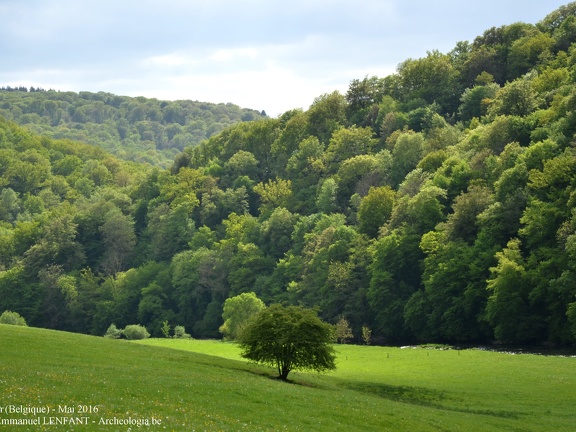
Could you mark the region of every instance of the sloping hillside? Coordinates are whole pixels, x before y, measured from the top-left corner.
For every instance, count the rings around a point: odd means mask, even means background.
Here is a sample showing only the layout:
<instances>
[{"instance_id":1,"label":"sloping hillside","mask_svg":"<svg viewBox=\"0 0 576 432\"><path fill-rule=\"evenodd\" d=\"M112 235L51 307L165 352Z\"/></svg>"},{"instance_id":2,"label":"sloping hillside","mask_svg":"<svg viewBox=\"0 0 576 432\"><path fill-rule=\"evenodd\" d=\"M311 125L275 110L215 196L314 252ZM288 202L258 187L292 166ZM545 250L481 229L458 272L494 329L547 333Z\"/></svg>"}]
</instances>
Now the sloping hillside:
<instances>
[{"instance_id":1,"label":"sloping hillside","mask_svg":"<svg viewBox=\"0 0 576 432\"><path fill-rule=\"evenodd\" d=\"M215 104L188 100L166 101L141 97L130 97L101 92L64 92L31 88L7 88L0 89L0 116L24 126L37 133L51 137L77 140L96 145L123 159L149 163L153 165L167 167L176 154L188 146L192 146L217 133L233 123L262 118L264 113L230 104Z\"/></svg>"},{"instance_id":2,"label":"sloping hillside","mask_svg":"<svg viewBox=\"0 0 576 432\"><path fill-rule=\"evenodd\" d=\"M224 300L251 290L267 304L279 303L318 307L322 318L332 324L346 318L358 343L364 329L371 329L375 344L504 342L508 343L573 345L576 341L576 207L576 3L569 3L535 24L516 23L488 30L471 42L459 42L450 53L430 52L425 58L405 60L394 75L353 80L345 95L335 92L319 96L307 111L291 110L277 118L237 123L176 156L170 170L144 169L119 161L103 151L96 157L81 144L37 136L9 122L0 121L0 195L0 308L18 311L33 325L102 335L111 322L121 327L138 322L160 337L162 322L183 326L195 337L218 338Z\"/></svg>"},{"instance_id":3,"label":"sloping hillside","mask_svg":"<svg viewBox=\"0 0 576 432\"><path fill-rule=\"evenodd\" d=\"M136 429L185 431L196 430L219 431L310 430L319 431L437 431L486 431L519 429L537 431L570 429L574 414L572 359L534 356L516 356L478 351L440 351L421 349L391 349L375 347L343 347L338 369L330 376L297 373L294 384L271 379L274 373L239 361L168 348L146 346L125 341L31 328L0 325L0 356L2 403L0 418L3 429L17 421L40 422L11 428L24 431L51 430L119 430ZM212 341L216 350L220 342Z\"/></svg>"}]
</instances>

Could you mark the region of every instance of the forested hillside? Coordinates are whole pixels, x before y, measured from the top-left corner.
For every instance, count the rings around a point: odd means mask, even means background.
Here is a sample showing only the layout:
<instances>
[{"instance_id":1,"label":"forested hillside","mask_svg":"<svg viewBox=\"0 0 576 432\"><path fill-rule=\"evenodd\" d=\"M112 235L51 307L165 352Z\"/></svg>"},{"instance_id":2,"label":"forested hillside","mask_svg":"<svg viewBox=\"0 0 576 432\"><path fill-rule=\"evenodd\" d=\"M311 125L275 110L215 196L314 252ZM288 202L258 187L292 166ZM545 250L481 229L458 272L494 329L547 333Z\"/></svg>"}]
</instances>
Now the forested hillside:
<instances>
[{"instance_id":1,"label":"forested hillside","mask_svg":"<svg viewBox=\"0 0 576 432\"><path fill-rule=\"evenodd\" d=\"M176 155L186 147L197 144L234 123L262 118L262 113L249 109L244 109L232 104L214 104L187 100L173 101L163 101L148 98L119 96L108 93L66 92L20 87L16 88L4 87L0 89L0 115L40 134L54 138L78 140L99 146L122 159L147 163L167 168Z\"/></svg>"},{"instance_id":2,"label":"forested hillside","mask_svg":"<svg viewBox=\"0 0 576 432\"><path fill-rule=\"evenodd\" d=\"M517 23L488 30L472 42L459 42L451 53L430 52L425 58L405 60L391 77L365 77L352 81L345 96L337 92L319 96L307 111L294 110L275 118L235 124L177 156L170 170L136 167L83 144L32 135L9 121L0 122L1 227L0 232L0 308L18 311L32 325L102 334L111 322L120 327L138 322L159 336L162 321L185 326L194 337L217 337L225 299L252 290L267 304L280 303L318 307L322 318L332 323L346 317L359 341L362 326L369 326L376 343L444 342L449 343L483 342L575 344L576 332L576 2L554 11L536 25Z\"/></svg>"}]
</instances>

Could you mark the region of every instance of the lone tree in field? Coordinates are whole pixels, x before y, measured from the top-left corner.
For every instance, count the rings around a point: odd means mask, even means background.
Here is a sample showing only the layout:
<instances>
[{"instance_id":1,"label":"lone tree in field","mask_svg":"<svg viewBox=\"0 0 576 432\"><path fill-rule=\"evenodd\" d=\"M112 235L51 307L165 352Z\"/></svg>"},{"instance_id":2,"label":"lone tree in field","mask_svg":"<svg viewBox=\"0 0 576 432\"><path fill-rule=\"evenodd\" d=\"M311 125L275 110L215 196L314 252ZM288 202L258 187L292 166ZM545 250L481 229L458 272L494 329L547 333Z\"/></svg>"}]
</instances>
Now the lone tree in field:
<instances>
[{"instance_id":1,"label":"lone tree in field","mask_svg":"<svg viewBox=\"0 0 576 432\"><path fill-rule=\"evenodd\" d=\"M286 381L290 370L311 370L319 372L335 369L335 357L334 350L331 345L333 341L333 327L319 319L314 311L295 306L283 307L279 305L272 305L255 316L244 328L238 337L238 341L242 350L242 356L255 362L277 367L279 379Z\"/></svg>"}]
</instances>

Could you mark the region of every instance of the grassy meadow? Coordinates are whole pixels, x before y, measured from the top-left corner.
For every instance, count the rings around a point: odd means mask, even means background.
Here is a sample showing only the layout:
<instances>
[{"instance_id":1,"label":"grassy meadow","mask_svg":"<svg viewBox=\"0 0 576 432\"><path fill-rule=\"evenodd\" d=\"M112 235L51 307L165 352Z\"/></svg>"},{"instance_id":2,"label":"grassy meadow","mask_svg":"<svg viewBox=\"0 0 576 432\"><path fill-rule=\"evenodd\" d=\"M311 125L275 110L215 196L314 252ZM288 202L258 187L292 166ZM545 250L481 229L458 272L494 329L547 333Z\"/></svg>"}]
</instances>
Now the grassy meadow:
<instances>
[{"instance_id":1,"label":"grassy meadow","mask_svg":"<svg viewBox=\"0 0 576 432\"><path fill-rule=\"evenodd\" d=\"M291 384L276 381L273 370L246 363L234 344L212 341L157 339L133 342L32 328L0 325L0 421L35 417L21 410L44 407L50 414L36 414L40 425L0 426L0 430L79 430L127 431L144 430L205 431L546 431L574 431L576 414L576 358L513 355L475 350L446 350L349 346L338 346L338 369L328 374L290 373ZM74 408L74 413L58 413L58 407ZM70 424L76 417L82 418L82 423Z\"/></svg>"}]
</instances>

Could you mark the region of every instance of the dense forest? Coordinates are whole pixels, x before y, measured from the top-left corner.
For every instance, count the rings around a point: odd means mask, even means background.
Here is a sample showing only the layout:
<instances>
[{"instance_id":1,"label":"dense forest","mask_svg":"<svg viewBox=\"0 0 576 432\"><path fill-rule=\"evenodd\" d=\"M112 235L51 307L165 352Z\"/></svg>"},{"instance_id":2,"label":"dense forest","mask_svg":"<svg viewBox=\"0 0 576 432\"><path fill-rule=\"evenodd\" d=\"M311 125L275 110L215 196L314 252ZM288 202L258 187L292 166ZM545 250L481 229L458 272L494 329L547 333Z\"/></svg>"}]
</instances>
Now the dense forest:
<instances>
[{"instance_id":1,"label":"dense forest","mask_svg":"<svg viewBox=\"0 0 576 432\"><path fill-rule=\"evenodd\" d=\"M489 342L572 345L576 338L576 2L553 12L535 25L520 22L488 30L471 42L459 42L450 53L431 52L425 57L403 61L392 76L353 79L345 95L335 92L319 96L307 110L292 110L278 117L237 123L178 154L169 170L123 161L98 148L70 140L38 135L7 120L0 120L0 310L18 311L31 325L102 335L112 322L121 327L139 322L159 337L163 320L184 327L195 337L219 337L224 300L245 292L253 292L267 304L278 303L318 308L320 317L331 323L347 318L359 342L362 326L370 327L374 343L399 344L422 342L457 343Z\"/></svg>"},{"instance_id":2,"label":"dense forest","mask_svg":"<svg viewBox=\"0 0 576 432\"><path fill-rule=\"evenodd\" d=\"M14 87L0 87L0 115L39 134L50 137L77 140L97 145L122 159L141 162L168 168L176 155L186 147L196 145L234 123L259 119L265 117L265 113L249 109L244 109L232 104L214 104L187 100L165 101L141 97L129 97L100 92L63 92L38 88Z\"/></svg>"}]
</instances>

